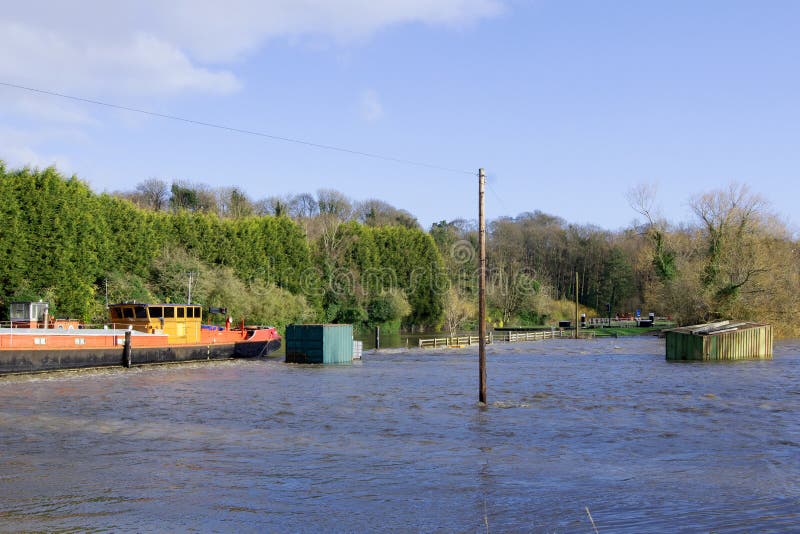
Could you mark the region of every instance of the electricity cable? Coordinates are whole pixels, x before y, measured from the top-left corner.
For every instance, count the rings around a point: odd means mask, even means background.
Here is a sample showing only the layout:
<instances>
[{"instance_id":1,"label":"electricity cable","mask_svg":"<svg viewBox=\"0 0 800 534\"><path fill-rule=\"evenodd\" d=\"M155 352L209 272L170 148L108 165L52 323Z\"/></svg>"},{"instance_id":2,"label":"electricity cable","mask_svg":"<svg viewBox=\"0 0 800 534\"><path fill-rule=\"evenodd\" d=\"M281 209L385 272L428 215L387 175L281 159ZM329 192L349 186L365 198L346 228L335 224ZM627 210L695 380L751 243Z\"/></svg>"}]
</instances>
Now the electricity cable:
<instances>
[{"instance_id":1,"label":"electricity cable","mask_svg":"<svg viewBox=\"0 0 800 534\"><path fill-rule=\"evenodd\" d=\"M110 103L71 95L4 82L0 81L1 86L52 96L95 105L186 123L194 125L254 136L326 150L401 164L410 165L459 174L476 175L475 171L467 171L419 161L412 160L325 144L266 133L257 131L234 127L145 110Z\"/></svg>"},{"instance_id":2,"label":"electricity cable","mask_svg":"<svg viewBox=\"0 0 800 534\"><path fill-rule=\"evenodd\" d=\"M500 203L504 209L508 210L508 208L502 197L499 194L492 185L492 180L490 180L491 177L495 177L495 175L488 175L487 178L486 184L489 189L494 196Z\"/></svg>"}]
</instances>

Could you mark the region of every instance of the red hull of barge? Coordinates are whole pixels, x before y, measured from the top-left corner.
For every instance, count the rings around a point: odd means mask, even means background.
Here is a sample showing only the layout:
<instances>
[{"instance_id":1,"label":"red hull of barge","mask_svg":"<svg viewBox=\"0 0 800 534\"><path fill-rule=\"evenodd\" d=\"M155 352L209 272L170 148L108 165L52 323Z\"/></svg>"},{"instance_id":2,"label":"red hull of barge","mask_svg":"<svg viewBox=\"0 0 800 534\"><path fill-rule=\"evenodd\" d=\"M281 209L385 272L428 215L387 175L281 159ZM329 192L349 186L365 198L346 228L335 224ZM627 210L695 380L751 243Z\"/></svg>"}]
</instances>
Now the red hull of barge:
<instances>
[{"instance_id":1,"label":"red hull of barge","mask_svg":"<svg viewBox=\"0 0 800 534\"><path fill-rule=\"evenodd\" d=\"M0 329L0 374L21 373L101 367L123 366L127 364L124 345L125 331L76 329L64 331L39 329L5 329ZM212 337L203 336L204 343L194 344L169 344L165 335L131 332L131 361L132 365L241 358L254 358L266 356L280 347L281 340L274 328L251 331L247 337L229 335L232 331L220 332Z\"/></svg>"}]
</instances>

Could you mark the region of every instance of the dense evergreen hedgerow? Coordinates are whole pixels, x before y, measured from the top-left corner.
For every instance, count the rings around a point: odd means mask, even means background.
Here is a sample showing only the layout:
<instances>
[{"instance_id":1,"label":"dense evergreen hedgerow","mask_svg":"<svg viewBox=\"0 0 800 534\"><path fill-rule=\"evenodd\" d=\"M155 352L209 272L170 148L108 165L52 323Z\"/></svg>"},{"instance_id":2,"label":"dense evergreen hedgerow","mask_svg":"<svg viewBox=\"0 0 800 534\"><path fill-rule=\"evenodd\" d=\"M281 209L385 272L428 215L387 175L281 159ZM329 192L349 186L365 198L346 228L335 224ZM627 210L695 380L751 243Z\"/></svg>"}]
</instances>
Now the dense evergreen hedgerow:
<instances>
[{"instance_id":1,"label":"dense evergreen hedgerow","mask_svg":"<svg viewBox=\"0 0 800 534\"><path fill-rule=\"evenodd\" d=\"M443 293L432 281L441 274L442 261L431 238L417 227L371 227L351 221L335 228L335 249L326 251L317 238L309 238L301 224L284 215L249 215L225 219L214 213L183 208L161 211L140 208L128 200L107 194L97 194L75 176L66 179L55 168L8 170L0 162L0 298L3 318L8 314L8 303L14 300L47 299L54 314L103 323L106 291L110 300L148 299L178 302L187 300L190 271L194 281L192 301L207 306L226 306L236 318L246 316L248 321L284 325L293 321L344 320L348 309L367 310L373 299L379 299L390 291L402 294L411 308L396 307L411 323L434 324L441 320ZM355 315L367 322L370 316Z\"/></svg>"}]
</instances>

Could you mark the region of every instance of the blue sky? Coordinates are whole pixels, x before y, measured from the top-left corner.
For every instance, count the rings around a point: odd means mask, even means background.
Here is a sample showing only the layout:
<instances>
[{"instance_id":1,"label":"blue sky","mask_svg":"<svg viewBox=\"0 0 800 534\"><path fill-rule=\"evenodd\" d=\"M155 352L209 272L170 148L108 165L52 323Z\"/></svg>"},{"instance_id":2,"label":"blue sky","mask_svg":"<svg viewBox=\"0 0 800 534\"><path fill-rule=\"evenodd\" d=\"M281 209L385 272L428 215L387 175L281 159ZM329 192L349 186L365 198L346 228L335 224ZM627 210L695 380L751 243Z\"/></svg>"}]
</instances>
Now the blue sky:
<instances>
[{"instance_id":1,"label":"blue sky","mask_svg":"<svg viewBox=\"0 0 800 534\"><path fill-rule=\"evenodd\" d=\"M88 0L65 3L33 1L4 6L0 18L0 82L67 94L190 119L429 164L466 172L452 172L389 162L150 117L0 86L0 156L10 167L55 165L86 180L96 191L129 190L150 177L244 188L253 199L334 188L355 199L378 198L414 213L426 229L433 221L476 217L476 179L468 174L484 166L488 172L487 214L490 218L537 210L610 229L626 227L637 215L627 204L625 191L638 184L655 184L662 213L673 222L692 222L688 201L694 195L744 182L795 228L800 162L800 3L792 1L472 0L305 0L208 2L187 0L116 3Z\"/></svg>"}]
</instances>

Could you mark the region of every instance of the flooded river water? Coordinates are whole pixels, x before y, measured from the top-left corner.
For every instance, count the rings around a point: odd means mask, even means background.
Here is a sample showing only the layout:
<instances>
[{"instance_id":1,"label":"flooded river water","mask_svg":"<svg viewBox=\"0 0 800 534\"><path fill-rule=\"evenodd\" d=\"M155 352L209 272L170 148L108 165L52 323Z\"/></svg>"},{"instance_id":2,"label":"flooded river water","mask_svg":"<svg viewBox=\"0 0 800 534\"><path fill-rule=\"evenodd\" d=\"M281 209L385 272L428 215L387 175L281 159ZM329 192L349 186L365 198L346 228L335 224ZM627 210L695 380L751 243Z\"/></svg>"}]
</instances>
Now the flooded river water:
<instances>
[{"instance_id":1,"label":"flooded river water","mask_svg":"<svg viewBox=\"0 0 800 534\"><path fill-rule=\"evenodd\" d=\"M651 337L584 341L563 340L491 346L487 354L489 407L477 406L477 349L366 352L362 361L349 366L311 367L288 365L279 360L225 362L0 378L0 531L434 532L595 532L587 508L599 532L800 532L800 342L779 343L774 360L722 364L666 363L663 341Z\"/></svg>"}]
</instances>

